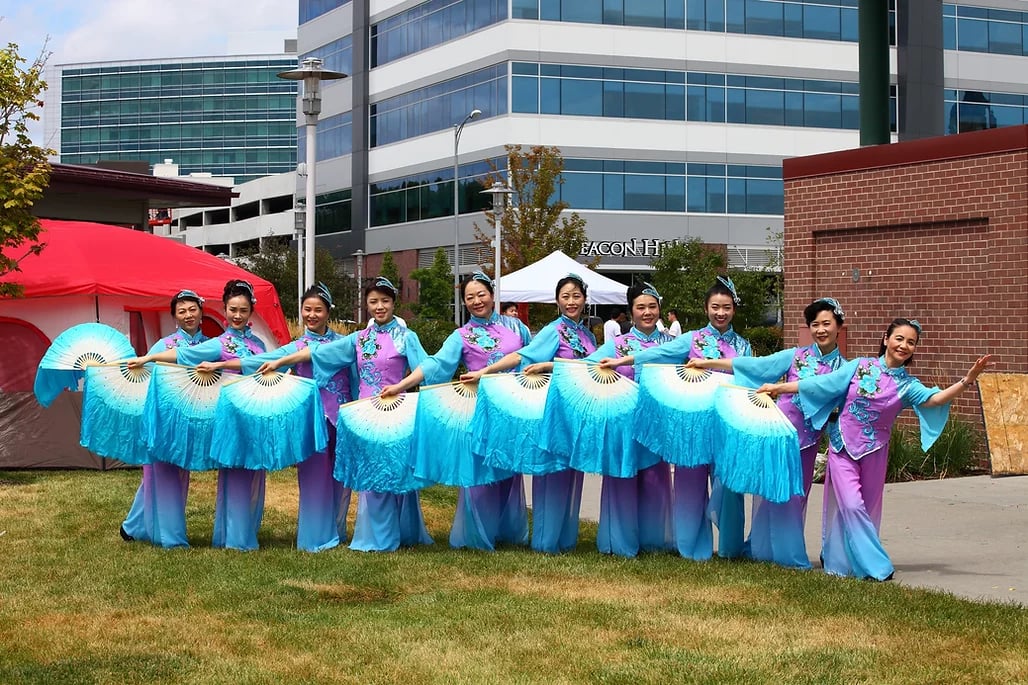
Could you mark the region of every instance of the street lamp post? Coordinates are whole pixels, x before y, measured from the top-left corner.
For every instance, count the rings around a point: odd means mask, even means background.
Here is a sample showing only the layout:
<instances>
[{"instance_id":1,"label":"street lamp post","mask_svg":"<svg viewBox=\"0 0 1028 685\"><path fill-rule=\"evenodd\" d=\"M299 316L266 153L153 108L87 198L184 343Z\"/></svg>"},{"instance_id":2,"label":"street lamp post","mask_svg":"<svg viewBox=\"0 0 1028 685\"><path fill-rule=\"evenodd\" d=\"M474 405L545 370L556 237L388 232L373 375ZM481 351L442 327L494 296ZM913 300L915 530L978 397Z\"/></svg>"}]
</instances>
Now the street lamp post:
<instances>
[{"instance_id":1,"label":"street lamp post","mask_svg":"<svg viewBox=\"0 0 1028 685\"><path fill-rule=\"evenodd\" d=\"M358 327L363 321L363 311L362 292L363 260L364 254L363 250L359 249L352 254L356 260L357 294L357 320Z\"/></svg>"},{"instance_id":2,"label":"street lamp post","mask_svg":"<svg viewBox=\"0 0 1028 685\"><path fill-rule=\"evenodd\" d=\"M482 114L481 110L473 108L460 123L454 126L453 182L454 226L454 320L455 326L459 327L461 323L460 308L460 295L459 270L460 265L459 248L459 184L458 155L460 135L465 125L471 120Z\"/></svg>"},{"instance_id":3,"label":"street lamp post","mask_svg":"<svg viewBox=\"0 0 1028 685\"><path fill-rule=\"evenodd\" d=\"M306 223L305 214L305 203L298 200L295 205L294 212L294 226L297 245L297 276L298 298L298 318L301 318L303 294L305 290L303 286L304 282L304 276L303 272L304 262L304 236Z\"/></svg>"},{"instance_id":4,"label":"street lamp post","mask_svg":"<svg viewBox=\"0 0 1028 685\"><path fill-rule=\"evenodd\" d=\"M308 57L303 60L299 69L278 73L279 78L303 82L302 112L305 116L306 140L306 160L307 172L305 192L305 204L306 208L305 221L305 286L309 288L315 283L314 271L316 200L315 196L316 184L316 127L321 108L321 93L320 82L324 80L335 80L346 78L347 74L323 69L323 61L316 57Z\"/></svg>"},{"instance_id":5,"label":"street lamp post","mask_svg":"<svg viewBox=\"0 0 1028 685\"><path fill-rule=\"evenodd\" d=\"M491 195L494 220L494 250L495 254L494 283L493 297L499 306L501 299L501 252L502 238L501 234L502 222L506 207L506 197L515 193L501 181L495 181L490 188L481 193Z\"/></svg>"}]
</instances>

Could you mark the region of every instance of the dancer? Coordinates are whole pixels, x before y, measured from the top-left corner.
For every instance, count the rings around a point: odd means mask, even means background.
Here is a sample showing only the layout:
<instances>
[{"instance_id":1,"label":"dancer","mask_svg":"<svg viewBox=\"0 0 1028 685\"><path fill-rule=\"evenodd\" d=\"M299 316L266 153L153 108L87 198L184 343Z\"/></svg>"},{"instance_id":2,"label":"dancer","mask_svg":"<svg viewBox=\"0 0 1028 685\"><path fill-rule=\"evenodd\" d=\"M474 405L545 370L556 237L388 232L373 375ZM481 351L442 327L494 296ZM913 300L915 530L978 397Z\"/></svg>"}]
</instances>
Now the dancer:
<instances>
[{"instance_id":1,"label":"dancer","mask_svg":"<svg viewBox=\"0 0 1028 685\"><path fill-rule=\"evenodd\" d=\"M399 380L405 372L419 364L427 356L415 333L399 323L394 311L399 290L387 279L380 276L365 292L364 299L371 322L367 328L324 345L302 349L280 358L265 361L259 356L245 362L244 369L252 362L262 362L258 371L262 372L292 365L313 366L313 377L321 387L332 387L340 377L358 378L358 397L362 399L378 395L386 383ZM417 491L400 494L360 489L354 534L349 548L361 551L394 551L400 547L432 543L423 519ZM333 470L329 468L326 477L333 482Z\"/></svg>"},{"instance_id":2,"label":"dancer","mask_svg":"<svg viewBox=\"0 0 1028 685\"><path fill-rule=\"evenodd\" d=\"M674 475L673 517L677 550L684 557L696 560L710 559L713 549L711 520L719 527L718 555L724 559L742 556L744 543L744 505L742 495L726 490L715 476L708 496L709 465L688 468L676 465ZM753 355L749 342L733 330L732 323L736 305L740 303L734 284L729 277L718 276L713 286L707 291L705 307L709 322L704 328L683 334L671 342L616 359L601 360L601 366L608 368L655 363L680 363L693 358L732 358Z\"/></svg>"},{"instance_id":3,"label":"dancer","mask_svg":"<svg viewBox=\"0 0 1028 685\"><path fill-rule=\"evenodd\" d=\"M336 432L335 425L339 405L351 400L351 379L344 369L318 385L326 418L329 440L325 451L315 453L297 465L298 491L297 549L309 552L317 552L335 547L347 540L346 519L351 497L350 490L333 479ZM300 313L306 328L299 338L277 349L258 355L226 361L218 366L249 374L254 372L271 360L279 360L299 351L303 359L295 365L294 373L303 378L314 378L310 362L310 350L343 338L327 325L331 311L334 307L332 295L326 286L320 282L303 293ZM268 369L278 368L269 364Z\"/></svg>"},{"instance_id":4,"label":"dancer","mask_svg":"<svg viewBox=\"0 0 1028 685\"><path fill-rule=\"evenodd\" d=\"M800 452L804 494L794 496L788 502L774 503L757 496L753 498L750 535L746 545L747 555L758 560L772 562L782 566L808 569L810 565L805 543L804 530L808 495L813 479L814 463L823 430L815 429L803 415L798 395L779 396L777 404L796 429L800 440ZM804 308L804 316L814 342L807 346L787 349L766 357L740 357L733 359L690 359L688 367L734 372L737 384L753 387L784 377L790 381L826 374L839 368L845 361L841 355L837 343L840 330L844 322L844 313L838 301L832 298L819 298Z\"/></svg>"},{"instance_id":5,"label":"dancer","mask_svg":"<svg viewBox=\"0 0 1028 685\"><path fill-rule=\"evenodd\" d=\"M426 381L431 384L449 381L461 363L471 371L478 370L527 344L532 336L519 320L496 314L492 280L482 272L476 272L461 282L461 294L471 320L450 334L436 354L427 358L403 380L383 388L381 394L386 397L400 393ZM522 474L516 474L488 484L459 488L455 516L450 536L450 545L455 548L471 548L493 551L498 543L523 545L528 543L527 512ZM474 467L483 468L480 458L473 455L439 455ZM415 464L415 475L419 475L419 467Z\"/></svg>"},{"instance_id":6,"label":"dancer","mask_svg":"<svg viewBox=\"0 0 1028 685\"><path fill-rule=\"evenodd\" d=\"M892 321L881 341L878 357L853 359L832 373L780 383L764 384L757 391L777 395L798 393L801 407L816 429L823 427L836 407L843 404L837 421L829 424L830 447L826 474L822 556L826 573L883 581L893 578L894 568L879 538L890 434L897 417L904 407L913 407L920 423L922 448L927 451L941 433L948 418L950 402L965 388L975 383L980 373L993 365L989 354L977 359L966 375L945 389L929 388L907 372L921 335L921 325L915 320L897 318Z\"/></svg>"},{"instance_id":7,"label":"dancer","mask_svg":"<svg viewBox=\"0 0 1028 685\"><path fill-rule=\"evenodd\" d=\"M604 475L602 480L597 545L600 552L633 558L641 551L666 551L674 548L671 515L671 472L669 464L637 442L631 442L633 454L625 457L639 469L635 476L624 478ZM656 328L660 318L660 295L652 285L642 282L627 289L627 298L633 326L629 333L616 336L614 340L608 341L586 359L592 361L630 355L642 350L672 341L674 337ZM634 366L619 366L616 372L634 380L636 375Z\"/></svg>"},{"instance_id":8,"label":"dancer","mask_svg":"<svg viewBox=\"0 0 1028 685\"><path fill-rule=\"evenodd\" d=\"M475 383L484 374L510 370L523 363L525 373L545 373L551 371L553 359L581 359L596 351L596 339L583 321L587 296L587 287L581 277L575 274L569 274L557 282L555 296L560 316L541 330L530 344L495 361L483 368L463 375L462 380ZM531 545L534 550L554 554L573 549L577 543L583 479L583 473L572 469L565 469L549 474L532 476L533 525Z\"/></svg>"},{"instance_id":9,"label":"dancer","mask_svg":"<svg viewBox=\"0 0 1028 685\"><path fill-rule=\"evenodd\" d=\"M125 541L144 540L161 547L188 547L186 528L185 509L189 485L190 472L172 464L156 460L151 464L142 466L142 482L137 491L132 506L120 528L120 535ZM175 332L159 340L149 350L150 354L196 345L206 341L207 337L200 331L203 315L204 299L192 290L181 290L170 300L170 311L177 325Z\"/></svg>"},{"instance_id":10,"label":"dancer","mask_svg":"<svg viewBox=\"0 0 1028 685\"><path fill-rule=\"evenodd\" d=\"M196 366L212 370L220 368L223 361L262 353L266 351L265 343L250 330L249 321L256 301L251 283L241 280L230 280L225 284L222 301L224 305L228 328L218 337L192 347L182 347L130 360L127 365L135 367L154 361ZM257 533L263 516L265 488L265 471L236 468L220 468L218 477L212 546L248 551L258 549Z\"/></svg>"}]
</instances>

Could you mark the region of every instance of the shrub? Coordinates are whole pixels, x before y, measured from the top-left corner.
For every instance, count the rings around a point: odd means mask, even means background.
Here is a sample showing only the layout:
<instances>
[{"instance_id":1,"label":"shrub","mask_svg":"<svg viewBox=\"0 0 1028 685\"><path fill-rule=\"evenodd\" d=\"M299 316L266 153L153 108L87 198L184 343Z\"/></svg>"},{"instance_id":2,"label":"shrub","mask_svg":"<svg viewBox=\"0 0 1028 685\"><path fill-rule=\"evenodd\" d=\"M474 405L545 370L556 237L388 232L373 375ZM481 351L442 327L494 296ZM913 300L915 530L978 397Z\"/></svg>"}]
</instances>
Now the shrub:
<instances>
[{"instance_id":1,"label":"shrub","mask_svg":"<svg viewBox=\"0 0 1028 685\"><path fill-rule=\"evenodd\" d=\"M765 356L780 351L783 346L783 328L775 326L763 326L744 329L739 333L749 341L753 349L754 356Z\"/></svg>"},{"instance_id":2,"label":"shrub","mask_svg":"<svg viewBox=\"0 0 1028 685\"><path fill-rule=\"evenodd\" d=\"M890 443L887 482L898 482L925 479L943 478L969 474L980 470L978 456L982 446L980 436L971 424L952 416L940 437L927 453L923 452L920 445L920 432L916 427L898 426L894 429Z\"/></svg>"}]
</instances>

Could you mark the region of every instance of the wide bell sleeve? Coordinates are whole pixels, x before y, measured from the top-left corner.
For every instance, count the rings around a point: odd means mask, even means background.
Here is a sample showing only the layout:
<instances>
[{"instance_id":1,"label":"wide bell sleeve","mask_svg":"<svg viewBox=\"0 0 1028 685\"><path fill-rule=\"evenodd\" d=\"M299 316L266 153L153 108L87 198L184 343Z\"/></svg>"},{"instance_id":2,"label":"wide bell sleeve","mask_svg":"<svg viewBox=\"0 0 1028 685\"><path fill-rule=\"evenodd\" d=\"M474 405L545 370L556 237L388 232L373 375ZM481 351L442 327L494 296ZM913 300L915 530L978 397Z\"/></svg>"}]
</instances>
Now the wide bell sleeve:
<instances>
[{"instance_id":1,"label":"wide bell sleeve","mask_svg":"<svg viewBox=\"0 0 1028 685\"><path fill-rule=\"evenodd\" d=\"M357 353L356 339L357 333L355 332L327 343L310 346L313 377L319 387L326 387L338 372L355 364Z\"/></svg>"},{"instance_id":2,"label":"wide bell sleeve","mask_svg":"<svg viewBox=\"0 0 1028 685\"><path fill-rule=\"evenodd\" d=\"M553 361L559 348L559 339L557 331L558 321L554 321L543 328L529 344L517 351L522 360L522 366L533 364Z\"/></svg>"},{"instance_id":3,"label":"wide bell sleeve","mask_svg":"<svg viewBox=\"0 0 1028 685\"><path fill-rule=\"evenodd\" d=\"M786 375L795 358L796 348L790 348L770 355L761 357L745 356L732 359L732 372L737 384L755 388L766 383L772 383Z\"/></svg>"},{"instance_id":4,"label":"wide bell sleeve","mask_svg":"<svg viewBox=\"0 0 1028 685\"><path fill-rule=\"evenodd\" d=\"M213 338L204 342L194 346L181 347L175 348L176 352L176 362L181 365L190 366L195 366L203 362L213 362L221 360L222 350L222 342L220 338Z\"/></svg>"},{"instance_id":5,"label":"wide bell sleeve","mask_svg":"<svg viewBox=\"0 0 1028 685\"><path fill-rule=\"evenodd\" d=\"M241 365L241 370L244 375L253 374L263 363L276 360L294 352L299 348L295 340L274 350L251 356L240 359Z\"/></svg>"},{"instance_id":6,"label":"wide bell sleeve","mask_svg":"<svg viewBox=\"0 0 1028 685\"><path fill-rule=\"evenodd\" d=\"M461 334L461 329L457 329L448 336L439 350L435 355L427 356L420 365L425 379L424 383L430 385L449 381L457 369L462 357L464 344Z\"/></svg>"},{"instance_id":7,"label":"wide bell sleeve","mask_svg":"<svg viewBox=\"0 0 1028 685\"><path fill-rule=\"evenodd\" d=\"M666 343L635 352L633 356L637 370L644 364L662 363L667 364L682 364L688 359L693 342L693 332L691 331L685 334L681 335Z\"/></svg>"},{"instance_id":8,"label":"wide bell sleeve","mask_svg":"<svg viewBox=\"0 0 1028 685\"><path fill-rule=\"evenodd\" d=\"M941 390L937 387L929 388L923 385L920 380L913 377L904 389L902 401L912 408L919 419L922 451L927 452L940 436L948 420L950 409L950 403L938 406L928 407L921 406Z\"/></svg>"},{"instance_id":9,"label":"wide bell sleeve","mask_svg":"<svg viewBox=\"0 0 1028 685\"><path fill-rule=\"evenodd\" d=\"M584 358L584 361L593 362L598 362L606 358L616 358L615 339L607 339L601 346L596 349L596 351Z\"/></svg>"},{"instance_id":10,"label":"wide bell sleeve","mask_svg":"<svg viewBox=\"0 0 1028 685\"><path fill-rule=\"evenodd\" d=\"M800 405L805 417L810 420L813 427L819 430L825 425L832 411L842 403L846 396L851 381L856 373L859 361L855 359L843 365L837 370L827 374L819 375L798 381Z\"/></svg>"},{"instance_id":11,"label":"wide bell sleeve","mask_svg":"<svg viewBox=\"0 0 1028 685\"><path fill-rule=\"evenodd\" d=\"M407 329L405 341L405 355L409 369L414 369L422 365L428 356L417 334L413 330Z\"/></svg>"}]
</instances>

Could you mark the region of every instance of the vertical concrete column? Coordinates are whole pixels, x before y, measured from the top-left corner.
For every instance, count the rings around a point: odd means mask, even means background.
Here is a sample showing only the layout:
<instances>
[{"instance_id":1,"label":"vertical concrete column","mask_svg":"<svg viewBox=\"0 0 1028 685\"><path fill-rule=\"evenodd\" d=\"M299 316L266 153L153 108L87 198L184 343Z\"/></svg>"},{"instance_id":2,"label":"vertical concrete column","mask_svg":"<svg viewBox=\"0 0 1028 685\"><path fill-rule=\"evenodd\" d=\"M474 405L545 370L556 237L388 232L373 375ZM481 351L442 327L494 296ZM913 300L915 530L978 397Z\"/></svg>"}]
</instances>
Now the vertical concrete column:
<instances>
[{"instance_id":1,"label":"vertical concrete column","mask_svg":"<svg viewBox=\"0 0 1028 685\"><path fill-rule=\"evenodd\" d=\"M889 51L888 28L888 0L860 0L858 12L859 38L859 88L860 146L883 144L891 142L889 127Z\"/></svg>"}]
</instances>

